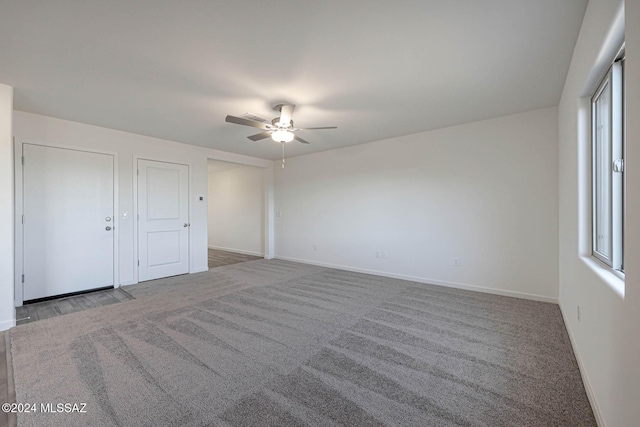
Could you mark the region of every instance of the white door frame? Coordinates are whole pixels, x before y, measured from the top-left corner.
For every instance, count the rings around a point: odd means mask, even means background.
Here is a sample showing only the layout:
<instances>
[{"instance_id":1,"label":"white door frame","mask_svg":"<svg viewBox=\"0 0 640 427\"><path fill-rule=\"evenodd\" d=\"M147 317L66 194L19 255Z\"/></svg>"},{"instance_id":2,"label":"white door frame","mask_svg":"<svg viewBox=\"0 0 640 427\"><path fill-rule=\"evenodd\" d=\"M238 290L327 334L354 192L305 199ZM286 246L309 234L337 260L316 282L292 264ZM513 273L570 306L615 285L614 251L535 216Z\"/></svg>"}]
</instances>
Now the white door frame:
<instances>
[{"instance_id":1,"label":"white door frame","mask_svg":"<svg viewBox=\"0 0 640 427\"><path fill-rule=\"evenodd\" d=\"M184 165L188 167L188 215L189 223L192 223L192 210L191 208L193 187L192 182L192 172L193 168L191 163L183 162L178 162L156 157L133 155L133 195L134 243L134 283L139 283L139 255L138 212L138 164L139 160L146 160L173 164ZM188 256L189 274L195 273L192 263L192 237L191 233L192 227L188 227Z\"/></svg>"},{"instance_id":2,"label":"white door frame","mask_svg":"<svg viewBox=\"0 0 640 427\"><path fill-rule=\"evenodd\" d=\"M275 206L274 183L274 167L273 165L263 169L264 202L264 259L271 259L275 258Z\"/></svg>"},{"instance_id":3,"label":"white door frame","mask_svg":"<svg viewBox=\"0 0 640 427\"><path fill-rule=\"evenodd\" d=\"M23 207L23 167L22 160L24 144L72 150L91 153L112 155L114 160L113 183L114 210L113 225L115 231L114 236L113 263L114 269L113 273L114 281L114 288L120 287L119 270L119 232L120 228L119 219L119 165L117 152L101 150L90 148L44 142L32 142L16 139L14 142L14 156L15 204L15 239L14 246L15 250L14 301L15 308L23 305L23 289L22 276L24 272L24 227L22 223Z\"/></svg>"}]
</instances>

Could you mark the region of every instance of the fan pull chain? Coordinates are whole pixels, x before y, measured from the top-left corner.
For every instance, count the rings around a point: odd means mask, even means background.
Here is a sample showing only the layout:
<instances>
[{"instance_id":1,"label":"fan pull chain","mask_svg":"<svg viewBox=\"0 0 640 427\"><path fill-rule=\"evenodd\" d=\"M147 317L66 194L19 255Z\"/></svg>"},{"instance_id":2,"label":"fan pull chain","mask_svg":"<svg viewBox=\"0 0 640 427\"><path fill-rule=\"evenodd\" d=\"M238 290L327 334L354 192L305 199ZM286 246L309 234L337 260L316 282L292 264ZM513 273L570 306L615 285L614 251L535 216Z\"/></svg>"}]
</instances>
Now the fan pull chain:
<instances>
[{"instance_id":1,"label":"fan pull chain","mask_svg":"<svg viewBox=\"0 0 640 427\"><path fill-rule=\"evenodd\" d=\"M283 142L281 143L282 147L282 169L286 168L285 167L285 143Z\"/></svg>"}]
</instances>

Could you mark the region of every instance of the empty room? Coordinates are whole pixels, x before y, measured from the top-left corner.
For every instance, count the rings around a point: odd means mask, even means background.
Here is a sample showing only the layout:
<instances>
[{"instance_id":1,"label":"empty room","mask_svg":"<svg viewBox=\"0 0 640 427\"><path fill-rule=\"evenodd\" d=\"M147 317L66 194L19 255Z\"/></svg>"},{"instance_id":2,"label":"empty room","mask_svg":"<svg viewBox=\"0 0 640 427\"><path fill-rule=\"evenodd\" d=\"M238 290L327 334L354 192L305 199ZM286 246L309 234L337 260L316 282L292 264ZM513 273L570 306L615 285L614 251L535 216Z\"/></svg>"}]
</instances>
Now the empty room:
<instances>
[{"instance_id":1,"label":"empty room","mask_svg":"<svg viewBox=\"0 0 640 427\"><path fill-rule=\"evenodd\" d=\"M580 426L633 427L640 423L640 167L640 2L620 0L345 1L0 0L0 426Z\"/></svg>"}]
</instances>

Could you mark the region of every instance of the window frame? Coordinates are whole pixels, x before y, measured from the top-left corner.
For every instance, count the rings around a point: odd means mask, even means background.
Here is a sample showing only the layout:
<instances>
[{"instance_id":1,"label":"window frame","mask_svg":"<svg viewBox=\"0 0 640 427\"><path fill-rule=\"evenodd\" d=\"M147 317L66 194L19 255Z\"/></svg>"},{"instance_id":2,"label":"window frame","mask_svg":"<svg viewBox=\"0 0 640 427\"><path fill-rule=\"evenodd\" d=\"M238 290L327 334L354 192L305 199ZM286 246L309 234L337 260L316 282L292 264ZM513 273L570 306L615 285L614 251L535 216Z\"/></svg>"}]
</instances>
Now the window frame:
<instances>
[{"instance_id":1,"label":"window frame","mask_svg":"<svg viewBox=\"0 0 640 427\"><path fill-rule=\"evenodd\" d=\"M608 247L605 250L610 254L608 256L598 250L598 239L603 230L599 228L598 205L599 198L598 187L598 162L600 158L598 139L601 134L598 128L600 112L598 103L607 91L609 95L609 109L608 114L611 119L611 123L613 123L613 115L612 113L613 101L612 69L608 69L604 77L600 83L591 100L592 129L591 154L592 196L591 200L592 208L592 255L600 261L610 267L613 267L612 253L613 255L613 232L612 221L609 222L606 232L610 235ZM612 126L608 126L608 137L610 142L606 148L611 159ZM609 192L610 196L606 201L612 219L612 188L609 184Z\"/></svg>"},{"instance_id":2,"label":"window frame","mask_svg":"<svg viewBox=\"0 0 640 427\"><path fill-rule=\"evenodd\" d=\"M626 147L625 119L626 113L624 94L624 43L598 86L591 99L591 203L592 207L591 232L591 253L593 257L618 273L624 274L624 231L626 199L625 195L626 185L626 175L624 171L625 166L624 162ZM608 130L609 142L607 149L611 164L607 166L609 194L608 200L610 217L607 226L610 235L608 249L609 257L597 250L598 229L597 203L598 199L597 184L598 162L600 158L598 154L597 103L605 91L609 92L610 97L609 114L610 121ZM615 171L613 164L621 160L622 171Z\"/></svg>"}]
</instances>

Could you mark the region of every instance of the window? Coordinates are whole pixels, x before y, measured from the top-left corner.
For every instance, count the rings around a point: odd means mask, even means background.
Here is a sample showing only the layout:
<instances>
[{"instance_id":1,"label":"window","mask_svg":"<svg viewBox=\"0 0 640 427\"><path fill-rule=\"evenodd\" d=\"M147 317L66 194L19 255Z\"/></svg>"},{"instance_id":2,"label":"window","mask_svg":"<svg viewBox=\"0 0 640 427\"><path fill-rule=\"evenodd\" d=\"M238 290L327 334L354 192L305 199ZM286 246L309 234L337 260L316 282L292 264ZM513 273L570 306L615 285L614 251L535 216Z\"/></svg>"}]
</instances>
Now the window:
<instances>
[{"instance_id":1,"label":"window","mask_svg":"<svg viewBox=\"0 0 640 427\"><path fill-rule=\"evenodd\" d=\"M592 98L592 216L593 220L592 229L593 238L592 253L599 260L615 270L624 272L623 241L624 215L624 114L624 45Z\"/></svg>"}]
</instances>

